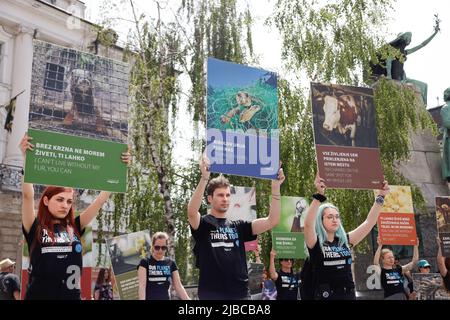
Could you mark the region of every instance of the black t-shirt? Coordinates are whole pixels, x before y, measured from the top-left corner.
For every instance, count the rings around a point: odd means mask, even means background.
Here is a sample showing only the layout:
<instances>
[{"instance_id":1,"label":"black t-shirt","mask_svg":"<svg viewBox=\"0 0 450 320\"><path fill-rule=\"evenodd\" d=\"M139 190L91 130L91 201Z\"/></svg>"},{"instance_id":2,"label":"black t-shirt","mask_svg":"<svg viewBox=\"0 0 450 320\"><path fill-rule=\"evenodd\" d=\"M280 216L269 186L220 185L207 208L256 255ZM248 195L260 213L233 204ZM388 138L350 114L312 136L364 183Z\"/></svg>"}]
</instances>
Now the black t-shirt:
<instances>
[{"instance_id":1,"label":"black t-shirt","mask_svg":"<svg viewBox=\"0 0 450 320\"><path fill-rule=\"evenodd\" d=\"M99 295L98 300L113 300L113 291L112 284L110 283L106 283L99 285L100 284L95 284L94 292L97 291L99 291Z\"/></svg>"},{"instance_id":2,"label":"black t-shirt","mask_svg":"<svg viewBox=\"0 0 450 320\"><path fill-rule=\"evenodd\" d=\"M395 266L394 268L390 269L381 268L381 272L380 277L381 285L384 290L384 296L385 298L398 293L404 293L404 287L403 283L404 281L403 274L401 266Z\"/></svg>"},{"instance_id":3,"label":"black t-shirt","mask_svg":"<svg viewBox=\"0 0 450 320\"><path fill-rule=\"evenodd\" d=\"M20 284L19 277L13 273L1 272L0 275L0 300L15 300L14 293L14 292L19 291L20 293Z\"/></svg>"},{"instance_id":4,"label":"black t-shirt","mask_svg":"<svg viewBox=\"0 0 450 320\"><path fill-rule=\"evenodd\" d=\"M38 222L37 217L34 221L28 234L22 225L22 228L30 251L30 276L25 299L56 300L80 300L80 287L82 268L82 245L80 240L74 232L72 241L68 232L62 229L59 225L55 225L54 236L54 244L49 236L47 230L43 229L40 235L41 239L41 243L37 241L35 235L37 231ZM74 228L82 235L85 229L81 230L80 222L80 218L76 216Z\"/></svg>"},{"instance_id":5,"label":"black t-shirt","mask_svg":"<svg viewBox=\"0 0 450 320\"><path fill-rule=\"evenodd\" d=\"M277 300L297 300L298 290L300 279L300 273L295 273L291 272L287 273L280 270L276 272L278 273L278 277L275 283L277 291Z\"/></svg>"},{"instance_id":6,"label":"black t-shirt","mask_svg":"<svg viewBox=\"0 0 450 320\"><path fill-rule=\"evenodd\" d=\"M248 274L244 242L256 240L257 238L252 232L252 226L250 222L240 220L236 221L231 221L225 218L217 218L210 214L201 217L198 229L196 230L191 229L192 234L196 242L194 250L199 268L199 276L198 295L200 299L241 299L248 296Z\"/></svg>"},{"instance_id":7,"label":"black t-shirt","mask_svg":"<svg viewBox=\"0 0 450 320\"><path fill-rule=\"evenodd\" d=\"M331 243L327 241L323 244L324 253L321 249L318 237L316 244L312 249L308 248L309 253L312 265L314 269L315 285L315 299L352 299L356 296L354 290L355 286L352 275L351 269L352 259L350 250L346 245L342 246L338 246L338 238L336 237Z\"/></svg>"},{"instance_id":8,"label":"black t-shirt","mask_svg":"<svg viewBox=\"0 0 450 320\"><path fill-rule=\"evenodd\" d=\"M159 261L155 259L151 256L150 258L146 258L141 260L139 266L141 266L147 270L146 295L146 300L170 300L169 289L172 282L172 273L178 270L177 266L175 262L169 258Z\"/></svg>"}]
</instances>

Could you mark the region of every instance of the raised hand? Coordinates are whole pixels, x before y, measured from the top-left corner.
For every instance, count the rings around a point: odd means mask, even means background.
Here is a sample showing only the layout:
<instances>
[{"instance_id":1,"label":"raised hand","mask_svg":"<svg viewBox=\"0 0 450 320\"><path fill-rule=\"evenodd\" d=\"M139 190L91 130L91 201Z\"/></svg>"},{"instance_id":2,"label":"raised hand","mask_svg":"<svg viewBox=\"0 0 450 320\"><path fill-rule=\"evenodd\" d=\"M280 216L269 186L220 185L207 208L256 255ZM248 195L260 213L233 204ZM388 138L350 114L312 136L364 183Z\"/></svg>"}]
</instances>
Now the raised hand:
<instances>
[{"instance_id":1,"label":"raised hand","mask_svg":"<svg viewBox=\"0 0 450 320\"><path fill-rule=\"evenodd\" d=\"M128 167L131 163L131 156L130 149L129 147L127 151L122 153L121 158L122 162L124 162Z\"/></svg>"},{"instance_id":2,"label":"raised hand","mask_svg":"<svg viewBox=\"0 0 450 320\"><path fill-rule=\"evenodd\" d=\"M377 241L378 246L382 246L383 244L380 236L378 234Z\"/></svg>"},{"instance_id":3,"label":"raised hand","mask_svg":"<svg viewBox=\"0 0 450 320\"><path fill-rule=\"evenodd\" d=\"M270 256L271 258L275 258L276 256L276 252L273 248L270 252Z\"/></svg>"},{"instance_id":4,"label":"raised hand","mask_svg":"<svg viewBox=\"0 0 450 320\"><path fill-rule=\"evenodd\" d=\"M325 193L326 188L325 181L324 179L320 178L319 173L317 172L315 180L315 185L316 189L319 194L324 195Z\"/></svg>"},{"instance_id":5,"label":"raised hand","mask_svg":"<svg viewBox=\"0 0 450 320\"><path fill-rule=\"evenodd\" d=\"M26 132L20 143L20 148L23 155L25 158L26 151L29 150L33 151L34 145L30 143L30 139L31 141L33 138L28 136Z\"/></svg>"},{"instance_id":6,"label":"raised hand","mask_svg":"<svg viewBox=\"0 0 450 320\"><path fill-rule=\"evenodd\" d=\"M383 184L382 189L378 190L378 195L380 195L384 197L389 194L390 190L389 186L387 181L385 181L387 180L383 181Z\"/></svg>"},{"instance_id":7,"label":"raised hand","mask_svg":"<svg viewBox=\"0 0 450 320\"><path fill-rule=\"evenodd\" d=\"M211 174L209 170L210 165L210 161L209 160L205 154L202 154L201 159L200 157L199 165L202 177L202 179L208 180Z\"/></svg>"},{"instance_id":8,"label":"raised hand","mask_svg":"<svg viewBox=\"0 0 450 320\"><path fill-rule=\"evenodd\" d=\"M284 181L285 180L285 176L282 168L281 167L281 161L280 163L280 167L278 171L278 174L277 179L273 179L272 182L272 187L277 187L279 188Z\"/></svg>"}]
</instances>

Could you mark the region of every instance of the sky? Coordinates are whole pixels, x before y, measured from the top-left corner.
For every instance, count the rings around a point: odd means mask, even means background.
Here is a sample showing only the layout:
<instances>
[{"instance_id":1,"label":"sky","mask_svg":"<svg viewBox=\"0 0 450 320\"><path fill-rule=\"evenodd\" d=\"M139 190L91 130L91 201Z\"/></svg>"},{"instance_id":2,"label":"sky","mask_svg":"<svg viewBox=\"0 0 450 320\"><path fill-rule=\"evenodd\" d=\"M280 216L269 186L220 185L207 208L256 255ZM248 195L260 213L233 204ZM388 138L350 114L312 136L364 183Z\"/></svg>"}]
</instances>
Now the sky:
<instances>
[{"instance_id":1,"label":"sky","mask_svg":"<svg viewBox=\"0 0 450 320\"><path fill-rule=\"evenodd\" d=\"M408 49L418 45L432 34L434 23L434 14L438 14L441 21L441 30L427 46L408 56L405 66L406 76L428 83L428 108L437 106L439 97L439 104L443 103L443 91L450 86L450 80L448 76L450 69L450 15L444 12L450 13L450 0L430 0L424 1L412 0L396 0L394 4L394 11L388 25L389 40L395 39L397 34L408 31L412 32L412 40ZM250 6L255 24L253 32L254 49L259 58L261 68L282 73L281 48L281 40L277 31L264 25L264 21L272 12L275 0L246 0ZM99 0L84 0L87 7L87 19L97 23L101 14L98 6ZM137 9L150 13L156 12L154 2L146 0L135 0ZM167 1L159 1L164 5Z\"/></svg>"},{"instance_id":2,"label":"sky","mask_svg":"<svg viewBox=\"0 0 450 320\"><path fill-rule=\"evenodd\" d=\"M443 104L443 91L450 86L450 17L450 0L398 0L393 3L394 10L390 16L391 20L387 22L387 41L394 40L399 33L408 31L412 32L412 43L406 48L411 48L421 43L433 33L434 21L434 14L438 14L441 21L440 26L441 30L427 46L409 55L404 67L407 77L419 80L428 84L428 109ZM281 39L279 34L275 29L264 25L265 19L272 14L275 0L247 0L251 9L254 26L252 32L254 50L259 59L258 67L284 75L281 58ZM175 158L182 163L191 157L185 147L190 144L193 133L193 124L186 121L186 115L180 112L181 129L175 135ZM101 10L99 10L98 0L84 0L87 7L87 19L93 22L100 22ZM143 0L135 0L137 9L154 16L156 7L153 1ZM122 12L121 17L126 19L126 15L131 13ZM169 1L160 1L166 8Z\"/></svg>"},{"instance_id":3,"label":"sky","mask_svg":"<svg viewBox=\"0 0 450 320\"><path fill-rule=\"evenodd\" d=\"M252 85L256 80L264 76L267 72L266 70L255 68L251 68L234 63L226 62L216 59L212 58L208 60L208 72L211 72L211 76L208 77L208 85L215 87L225 88L226 87L243 87Z\"/></svg>"}]
</instances>

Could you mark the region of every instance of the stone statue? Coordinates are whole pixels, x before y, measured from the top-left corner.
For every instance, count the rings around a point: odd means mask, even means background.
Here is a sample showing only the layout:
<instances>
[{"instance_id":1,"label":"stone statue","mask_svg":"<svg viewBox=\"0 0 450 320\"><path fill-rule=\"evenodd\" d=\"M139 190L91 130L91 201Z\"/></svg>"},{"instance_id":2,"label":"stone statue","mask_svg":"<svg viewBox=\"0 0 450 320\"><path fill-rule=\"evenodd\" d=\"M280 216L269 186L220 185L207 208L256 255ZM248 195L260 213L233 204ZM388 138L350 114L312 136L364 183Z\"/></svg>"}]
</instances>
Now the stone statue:
<instances>
[{"instance_id":1,"label":"stone statue","mask_svg":"<svg viewBox=\"0 0 450 320\"><path fill-rule=\"evenodd\" d=\"M407 78L404 69L404 63L406 60L408 55L417 51L427 45L435 36L440 30L439 25L440 21L437 15L435 15L435 22L434 31L432 35L420 44L410 49L405 49L411 42L412 34L411 32L407 32L399 34L396 39L388 43L391 46L399 50L402 58L400 59L388 57L385 62L385 66L383 67L384 61L380 61L379 65L372 65L371 67L373 76L378 77L383 75L390 79L401 81L407 83L411 83L418 87L421 93L424 104L427 105L427 84L417 80Z\"/></svg>"},{"instance_id":2,"label":"stone statue","mask_svg":"<svg viewBox=\"0 0 450 320\"><path fill-rule=\"evenodd\" d=\"M442 173L442 177L446 180L448 185L450 186L450 127L450 87L444 91L444 97L445 105L441 109L440 113L442 118L442 126L441 130L443 131L443 146Z\"/></svg>"}]
</instances>

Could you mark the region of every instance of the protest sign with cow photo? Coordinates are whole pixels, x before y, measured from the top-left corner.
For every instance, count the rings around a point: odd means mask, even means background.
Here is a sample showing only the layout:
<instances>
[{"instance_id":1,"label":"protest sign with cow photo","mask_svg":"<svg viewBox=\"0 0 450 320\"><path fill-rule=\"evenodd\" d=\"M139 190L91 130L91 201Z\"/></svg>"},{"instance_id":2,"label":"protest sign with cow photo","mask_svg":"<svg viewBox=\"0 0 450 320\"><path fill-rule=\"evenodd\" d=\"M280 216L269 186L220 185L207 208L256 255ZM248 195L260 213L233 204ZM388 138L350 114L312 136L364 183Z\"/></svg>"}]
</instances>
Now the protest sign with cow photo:
<instances>
[{"instance_id":1,"label":"protest sign with cow photo","mask_svg":"<svg viewBox=\"0 0 450 320\"><path fill-rule=\"evenodd\" d=\"M383 179L377 136L375 107L373 101L373 90L369 88L354 87L329 84L311 83L311 95L313 118L314 136L319 174L324 179L328 188L369 189L381 188Z\"/></svg>"},{"instance_id":2,"label":"protest sign with cow photo","mask_svg":"<svg viewBox=\"0 0 450 320\"><path fill-rule=\"evenodd\" d=\"M443 256L450 257L450 197L435 197L436 209L436 215L438 234L441 241L441 248Z\"/></svg>"}]
</instances>

